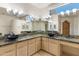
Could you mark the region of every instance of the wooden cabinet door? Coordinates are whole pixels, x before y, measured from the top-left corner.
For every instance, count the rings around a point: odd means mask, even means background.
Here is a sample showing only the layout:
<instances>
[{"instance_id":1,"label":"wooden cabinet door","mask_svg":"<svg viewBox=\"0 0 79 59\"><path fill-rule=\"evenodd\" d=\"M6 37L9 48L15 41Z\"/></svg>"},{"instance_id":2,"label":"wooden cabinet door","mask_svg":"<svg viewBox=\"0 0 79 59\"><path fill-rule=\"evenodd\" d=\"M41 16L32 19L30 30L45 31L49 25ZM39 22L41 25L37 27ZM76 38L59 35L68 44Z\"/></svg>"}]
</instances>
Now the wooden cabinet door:
<instances>
[{"instance_id":1,"label":"wooden cabinet door","mask_svg":"<svg viewBox=\"0 0 79 59\"><path fill-rule=\"evenodd\" d=\"M26 56L27 54L26 46L19 48L17 48L17 56Z\"/></svg>"},{"instance_id":2,"label":"wooden cabinet door","mask_svg":"<svg viewBox=\"0 0 79 59\"><path fill-rule=\"evenodd\" d=\"M68 56L79 56L79 44L68 42L64 41L60 41L61 43L61 55Z\"/></svg>"},{"instance_id":3,"label":"wooden cabinet door","mask_svg":"<svg viewBox=\"0 0 79 59\"><path fill-rule=\"evenodd\" d=\"M27 46L27 41L25 41L17 43L17 56L27 56L27 50L28 44Z\"/></svg>"},{"instance_id":4,"label":"wooden cabinet door","mask_svg":"<svg viewBox=\"0 0 79 59\"><path fill-rule=\"evenodd\" d=\"M15 56L16 54L16 44L11 44L9 45L8 45L0 47L0 56Z\"/></svg>"},{"instance_id":5,"label":"wooden cabinet door","mask_svg":"<svg viewBox=\"0 0 79 59\"><path fill-rule=\"evenodd\" d=\"M48 38L43 37L42 40L42 49L46 51L48 51L48 48L49 44L48 46L49 41Z\"/></svg>"},{"instance_id":6,"label":"wooden cabinet door","mask_svg":"<svg viewBox=\"0 0 79 59\"><path fill-rule=\"evenodd\" d=\"M40 50L41 48L41 37L37 38L36 39L36 52Z\"/></svg>"},{"instance_id":7,"label":"wooden cabinet door","mask_svg":"<svg viewBox=\"0 0 79 59\"><path fill-rule=\"evenodd\" d=\"M32 40L28 40L28 56L30 56L36 52L36 39L30 39Z\"/></svg>"},{"instance_id":8,"label":"wooden cabinet door","mask_svg":"<svg viewBox=\"0 0 79 59\"><path fill-rule=\"evenodd\" d=\"M60 55L60 45L58 41L51 39L49 39L49 53L53 54L54 55Z\"/></svg>"},{"instance_id":9,"label":"wooden cabinet door","mask_svg":"<svg viewBox=\"0 0 79 59\"><path fill-rule=\"evenodd\" d=\"M35 44L36 46L35 42L34 44L29 45L28 50L28 56L29 56L33 55L36 51L36 47Z\"/></svg>"},{"instance_id":10,"label":"wooden cabinet door","mask_svg":"<svg viewBox=\"0 0 79 59\"><path fill-rule=\"evenodd\" d=\"M7 52L0 56L16 56L16 51L14 50Z\"/></svg>"}]
</instances>

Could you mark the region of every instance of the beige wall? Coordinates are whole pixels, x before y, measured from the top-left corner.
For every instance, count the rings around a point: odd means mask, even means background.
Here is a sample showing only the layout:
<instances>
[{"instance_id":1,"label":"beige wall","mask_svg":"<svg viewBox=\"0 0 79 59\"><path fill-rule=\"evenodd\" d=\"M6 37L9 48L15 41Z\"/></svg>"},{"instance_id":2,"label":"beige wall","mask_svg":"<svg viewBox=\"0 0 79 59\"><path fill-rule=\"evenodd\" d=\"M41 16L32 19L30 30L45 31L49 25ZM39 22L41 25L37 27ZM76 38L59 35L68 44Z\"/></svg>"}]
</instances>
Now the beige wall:
<instances>
[{"instance_id":1,"label":"beige wall","mask_svg":"<svg viewBox=\"0 0 79 59\"><path fill-rule=\"evenodd\" d=\"M49 21L48 26L48 30L55 31L59 31L58 22L58 15L57 14L53 14L52 16L51 14L51 19ZM55 30L54 25L56 25L56 29ZM53 28L50 28L50 24L52 27Z\"/></svg>"},{"instance_id":2,"label":"beige wall","mask_svg":"<svg viewBox=\"0 0 79 59\"><path fill-rule=\"evenodd\" d=\"M15 21L14 19L12 26L13 24L12 29L12 31L16 34L20 34L22 30L23 31L31 31L32 30L32 26L31 22L27 22L23 19L16 19Z\"/></svg>"},{"instance_id":3,"label":"beige wall","mask_svg":"<svg viewBox=\"0 0 79 59\"><path fill-rule=\"evenodd\" d=\"M40 23L40 21L36 21L32 23L32 31L36 31L40 30L45 31L45 22L41 21Z\"/></svg>"},{"instance_id":4,"label":"beige wall","mask_svg":"<svg viewBox=\"0 0 79 59\"><path fill-rule=\"evenodd\" d=\"M11 30L11 26L13 18L9 16L5 15L0 15L0 33L3 33L3 35L10 32Z\"/></svg>"}]
</instances>

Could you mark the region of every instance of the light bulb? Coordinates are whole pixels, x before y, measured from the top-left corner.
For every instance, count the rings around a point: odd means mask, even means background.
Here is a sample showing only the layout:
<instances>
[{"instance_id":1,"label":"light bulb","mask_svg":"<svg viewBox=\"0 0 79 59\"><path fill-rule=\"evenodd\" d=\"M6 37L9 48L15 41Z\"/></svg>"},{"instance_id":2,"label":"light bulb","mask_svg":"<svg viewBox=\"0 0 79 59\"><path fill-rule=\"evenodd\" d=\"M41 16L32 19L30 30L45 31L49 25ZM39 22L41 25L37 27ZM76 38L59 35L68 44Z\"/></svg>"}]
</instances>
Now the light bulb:
<instances>
[{"instance_id":1,"label":"light bulb","mask_svg":"<svg viewBox=\"0 0 79 59\"><path fill-rule=\"evenodd\" d=\"M23 14L23 10L22 10L18 12L20 13L18 14Z\"/></svg>"},{"instance_id":2,"label":"light bulb","mask_svg":"<svg viewBox=\"0 0 79 59\"><path fill-rule=\"evenodd\" d=\"M14 14L18 13L18 11L19 10L15 9L13 11Z\"/></svg>"},{"instance_id":3,"label":"light bulb","mask_svg":"<svg viewBox=\"0 0 79 59\"><path fill-rule=\"evenodd\" d=\"M13 10L11 8L7 8L7 12L9 12Z\"/></svg>"}]
</instances>

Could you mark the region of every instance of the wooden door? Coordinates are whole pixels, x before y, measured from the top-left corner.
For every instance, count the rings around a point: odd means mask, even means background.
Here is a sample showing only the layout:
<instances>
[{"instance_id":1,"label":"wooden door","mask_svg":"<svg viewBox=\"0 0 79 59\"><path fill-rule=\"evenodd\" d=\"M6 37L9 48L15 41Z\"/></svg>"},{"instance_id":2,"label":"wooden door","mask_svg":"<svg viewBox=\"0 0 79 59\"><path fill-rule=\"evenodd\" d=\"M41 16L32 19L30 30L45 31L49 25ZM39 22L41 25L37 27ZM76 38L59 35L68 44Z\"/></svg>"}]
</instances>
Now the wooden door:
<instances>
[{"instance_id":1,"label":"wooden door","mask_svg":"<svg viewBox=\"0 0 79 59\"><path fill-rule=\"evenodd\" d=\"M63 23L62 32L63 30L63 35L70 35L70 23L68 21L64 21Z\"/></svg>"}]
</instances>

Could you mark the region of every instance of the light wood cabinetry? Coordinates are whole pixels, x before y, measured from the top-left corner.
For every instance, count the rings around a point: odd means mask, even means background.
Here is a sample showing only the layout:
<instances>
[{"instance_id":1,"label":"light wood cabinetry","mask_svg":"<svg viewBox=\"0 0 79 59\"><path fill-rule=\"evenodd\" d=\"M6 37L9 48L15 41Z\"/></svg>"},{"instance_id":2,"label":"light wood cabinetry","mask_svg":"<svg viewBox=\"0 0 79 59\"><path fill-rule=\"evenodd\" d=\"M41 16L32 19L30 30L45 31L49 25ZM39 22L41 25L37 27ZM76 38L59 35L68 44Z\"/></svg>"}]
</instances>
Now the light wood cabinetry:
<instances>
[{"instance_id":1,"label":"light wood cabinetry","mask_svg":"<svg viewBox=\"0 0 79 59\"><path fill-rule=\"evenodd\" d=\"M28 40L28 56L29 56L35 53L36 51L36 39L30 39L32 40Z\"/></svg>"},{"instance_id":2,"label":"light wood cabinetry","mask_svg":"<svg viewBox=\"0 0 79 59\"><path fill-rule=\"evenodd\" d=\"M28 54L29 56L35 53L41 49L41 37L36 37L38 38L34 38L30 40L28 40Z\"/></svg>"},{"instance_id":3,"label":"light wood cabinetry","mask_svg":"<svg viewBox=\"0 0 79 59\"><path fill-rule=\"evenodd\" d=\"M16 45L14 44L10 44L12 45L8 45L0 47L0 56L16 56Z\"/></svg>"},{"instance_id":4,"label":"light wood cabinetry","mask_svg":"<svg viewBox=\"0 0 79 59\"><path fill-rule=\"evenodd\" d=\"M58 55L56 56L60 55L60 45L58 40L50 39L49 40L49 48L48 52L54 55Z\"/></svg>"},{"instance_id":5,"label":"light wood cabinetry","mask_svg":"<svg viewBox=\"0 0 79 59\"><path fill-rule=\"evenodd\" d=\"M72 56L79 56L79 44L73 43L63 41L59 42L61 43L61 55Z\"/></svg>"},{"instance_id":6,"label":"light wood cabinetry","mask_svg":"<svg viewBox=\"0 0 79 59\"><path fill-rule=\"evenodd\" d=\"M60 55L60 45L58 40L51 39L49 38L43 37L42 40L42 49L54 55Z\"/></svg>"},{"instance_id":7,"label":"light wood cabinetry","mask_svg":"<svg viewBox=\"0 0 79 59\"><path fill-rule=\"evenodd\" d=\"M17 43L17 56L27 56L27 50L28 44L27 46L27 41L25 41Z\"/></svg>"},{"instance_id":8,"label":"light wood cabinetry","mask_svg":"<svg viewBox=\"0 0 79 59\"><path fill-rule=\"evenodd\" d=\"M49 42L48 38L44 37L42 37L42 49L46 51L49 51Z\"/></svg>"},{"instance_id":9,"label":"light wood cabinetry","mask_svg":"<svg viewBox=\"0 0 79 59\"><path fill-rule=\"evenodd\" d=\"M32 38L28 40L19 42L13 44L2 46L0 48L0 56L31 56L32 55L41 49L46 51L53 55L59 56L60 55L74 56L79 56L79 44L73 43L70 42L57 40L45 37L35 37L37 38Z\"/></svg>"},{"instance_id":10,"label":"light wood cabinetry","mask_svg":"<svg viewBox=\"0 0 79 59\"><path fill-rule=\"evenodd\" d=\"M34 38L30 40L28 40L28 54L29 56L32 55L41 49L41 37L37 37L35 38Z\"/></svg>"},{"instance_id":11,"label":"light wood cabinetry","mask_svg":"<svg viewBox=\"0 0 79 59\"><path fill-rule=\"evenodd\" d=\"M12 50L14 51L5 52L7 53L2 54L2 56L16 56L16 51Z\"/></svg>"},{"instance_id":12,"label":"light wood cabinetry","mask_svg":"<svg viewBox=\"0 0 79 59\"><path fill-rule=\"evenodd\" d=\"M36 52L40 50L41 48L41 37L37 37L39 38L36 38Z\"/></svg>"},{"instance_id":13,"label":"light wood cabinetry","mask_svg":"<svg viewBox=\"0 0 79 59\"><path fill-rule=\"evenodd\" d=\"M0 55L3 56L16 56L14 55L19 56L28 56L26 55L30 56L35 53L41 49L41 37L37 37L37 38L30 39L26 41L18 42L14 44L4 46L0 47Z\"/></svg>"}]
</instances>

